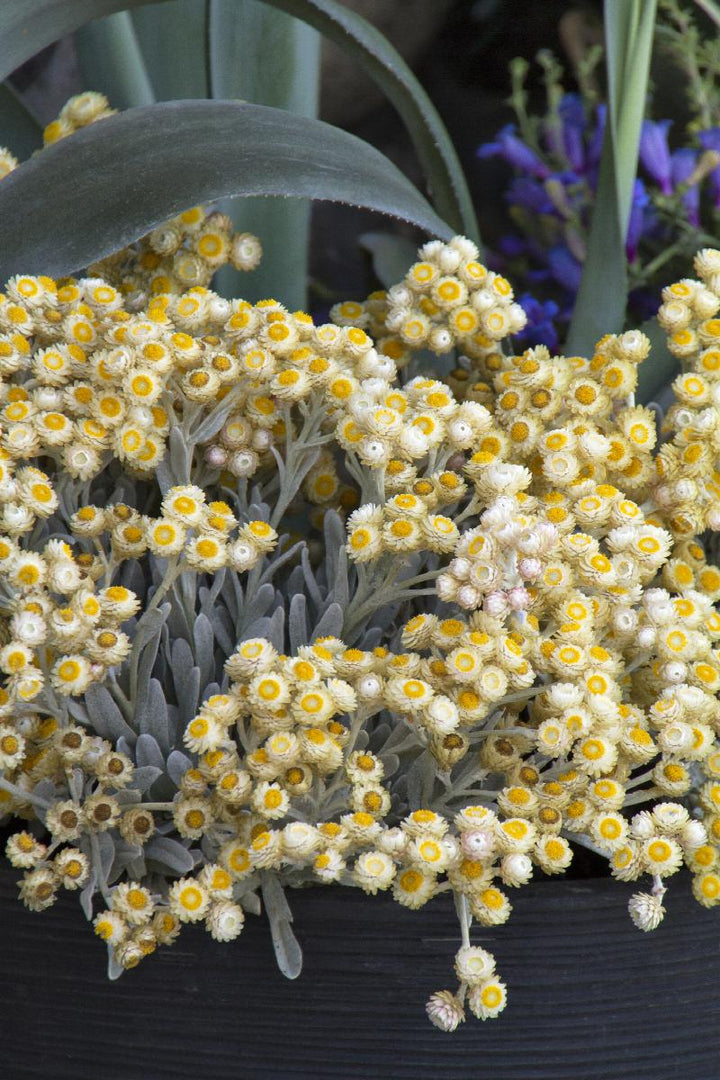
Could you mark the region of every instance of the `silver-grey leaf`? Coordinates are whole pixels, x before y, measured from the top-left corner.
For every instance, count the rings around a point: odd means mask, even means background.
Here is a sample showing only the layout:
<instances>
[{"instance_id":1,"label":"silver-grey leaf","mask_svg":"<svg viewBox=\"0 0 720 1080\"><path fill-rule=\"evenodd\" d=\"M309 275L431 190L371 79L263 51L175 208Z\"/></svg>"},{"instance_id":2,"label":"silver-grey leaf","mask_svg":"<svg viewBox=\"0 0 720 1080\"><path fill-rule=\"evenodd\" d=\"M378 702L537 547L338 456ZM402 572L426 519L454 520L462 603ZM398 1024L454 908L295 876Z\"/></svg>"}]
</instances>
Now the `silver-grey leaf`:
<instances>
[{"instance_id":1,"label":"silver-grey leaf","mask_svg":"<svg viewBox=\"0 0 720 1080\"><path fill-rule=\"evenodd\" d=\"M265 614L271 606L275 597L275 588L268 582L260 585L260 586L251 598L247 601L243 615L244 622L247 623Z\"/></svg>"},{"instance_id":2,"label":"silver-grey leaf","mask_svg":"<svg viewBox=\"0 0 720 1080\"><path fill-rule=\"evenodd\" d=\"M93 917L93 900L97 886L97 873L94 867L90 871L87 883L80 892L79 901L86 918L89 922Z\"/></svg>"},{"instance_id":3,"label":"silver-grey leaf","mask_svg":"<svg viewBox=\"0 0 720 1080\"><path fill-rule=\"evenodd\" d=\"M318 584L310 562L309 552L305 546L301 553L301 566L307 591L316 609L322 608L324 598Z\"/></svg>"},{"instance_id":4,"label":"silver-grey leaf","mask_svg":"<svg viewBox=\"0 0 720 1080\"><path fill-rule=\"evenodd\" d=\"M107 832L102 832L97 834L96 838L100 859L100 876L106 880L110 872L115 856L115 845L111 834Z\"/></svg>"},{"instance_id":5,"label":"silver-grey leaf","mask_svg":"<svg viewBox=\"0 0 720 1080\"><path fill-rule=\"evenodd\" d=\"M157 778L164 773L164 769L153 765L144 765L135 768L132 780L132 787L141 793L147 792Z\"/></svg>"},{"instance_id":6,"label":"silver-grey leaf","mask_svg":"<svg viewBox=\"0 0 720 1080\"><path fill-rule=\"evenodd\" d=\"M337 559L334 579L332 585L332 590L333 600L337 603L344 609L348 607L349 599L348 562L346 550L343 546L337 553Z\"/></svg>"},{"instance_id":7,"label":"silver-grey leaf","mask_svg":"<svg viewBox=\"0 0 720 1080\"><path fill-rule=\"evenodd\" d=\"M300 648L308 643L307 606L306 598L303 594L297 593L291 598L288 616L288 632L291 651L295 653Z\"/></svg>"},{"instance_id":8,"label":"silver-grey leaf","mask_svg":"<svg viewBox=\"0 0 720 1080\"><path fill-rule=\"evenodd\" d=\"M435 774L434 760L428 750L423 750L409 768L406 775L408 803L411 809L418 809L427 805L431 797Z\"/></svg>"},{"instance_id":9,"label":"silver-grey leaf","mask_svg":"<svg viewBox=\"0 0 720 1080\"><path fill-rule=\"evenodd\" d=\"M167 773L178 788L183 775L193 764L192 760L185 754L178 750L173 750L169 755L167 759Z\"/></svg>"},{"instance_id":10,"label":"silver-grey leaf","mask_svg":"<svg viewBox=\"0 0 720 1080\"><path fill-rule=\"evenodd\" d=\"M284 644L284 611L283 607L278 607L272 617L264 617L256 620L246 629L245 638L263 637L270 641L279 652L283 652Z\"/></svg>"},{"instance_id":11,"label":"silver-grey leaf","mask_svg":"<svg viewBox=\"0 0 720 1080\"><path fill-rule=\"evenodd\" d=\"M114 952L108 947L108 955L107 976L109 980L114 981L118 979L123 974L125 969L115 957Z\"/></svg>"},{"instance_id":12,"label":"silver-grey leaf","mask_svg":"<svg viewBox=\"0 0 720 1080\"><path fill-rule=\"evenodd\" d=\"M166 701L162 685L159 680L153 678L149 680L146 691L138 701L135 716L135 721L138 731L142 734L148 734L153 736L164 753L168 753L171 748L168 713Z\"/></svg>"},{"instance_id":13,"label":"silver-grey leaf","mask_svg":"<svg viewBox=\"0 0 720 1080\"><path fill-rule=\"evenodd\" d=\"M329 584L334 580L337 570L337 559L339 551L344 549L347 537L345 524L339 514L334 510L330 510L326 514L323 521L324 541L326 556L326 562L327 580Z\"/></svg>"},{"instance_id":14,"label":"silver-grey leaf","mask_svg":"<svg viewBox=\"0 0 720 1080\"><path fill-rule=\"evenodd\" d=\"M193 637L195 657L195 661L200 671L201 685L205 686L215 675L214 652L214 639L213 626L205 614L199 613L196 618L193 627Z\"/></svg>"},{"instance_id":15,"label":"silver-grey leaf","mask_svg":"<svg viewBox=\"0 0 720 1080\"><path fill-rule=\"evenodd\" d=\"M260 899L255 891L248 890L247 892L241 893L238 898L244 909L257 916L261 914L262 909Z\"/></svg>"},{"instance_id":16,"label":"silver-grey leaf","mask_svg":"<svg viewBox=\"0 0 720 1080\"><path fill-rule=\"evenodd\" d=\"M116 745L118 738L124 737L133 742L135 738L135 733L125 720L121 712L106 687L95 683L90 686L85 694L85 703L89 720L95 733Z\"/></svg>"},{"instance_id":17,"label":"silver-grey leaf","mask_svg":"<svg viewBox=\"0 0 720 1080\"><path fill-rule=\"evenodd\" d=\"M201 676L199 667L192 667L184 673L184 677L182 681L182 691L178 698L179 702L178 718L180 725L184 728L196 715L198 711L201 686Z\"/></svg>"},{"instance_id":18,"label":"silver-grey leaf","mask_svg":"<svg viewBox=\"0 0 720 1080\"><path fill-rule=\"evenodd\" d=\"M340 637L342 633L343 623L343 610L339 604L333 601L328 606L316 624L311 635L312 640L327 636Z\"/></svg>"},{"instance_id":19,"label":"silver-grey leaf","mask_svg":"<svg viewBox=\"0 0 720 1080\"><path fill-rule=\"evenodd\" d=\"M396 773L399 767L400 761L396 754L383 752L379 756L384 768L386 777L390 777Z\"/></svg>"},{"instance_id":20,"label":"silver-grey leaf","mask_svg":"<svg viewBox=\"0 0 720 1080\"><path fill-rule=\"evenodd\" d=\"M269 922L276 958L280 971L290 980L298 977L302 968L302 951L292 931L291 924L293 918L282 887L276 875L272 873L263 873L261 886L264 906Z\"/></svg>"},{"instance_id":21,"label":"silver-grey leaf","mask_svg":"<svg viewBox=\"0 0 720 1080\"><path fill-rule=\"evenodd\" d=\"M187 848L179 842L168 837L154 836L145 847L145 858L161 864L175 874L182 875L191 872L194 866L194 858Z\"/></svg>"},{"instance_id":22,"label":"silver-grey leaf","mask_svg":"<svg viewBox=\"0 0 720 1080\"><path fill-rule=\"evenodd\" d=\"M266 582L270 582L279 569L295 558L299 552L305 549L305 541L299 541L279 553L269 562L262 575L263 589Z\"/></svg>"},{"instance_id":23,"label":"silver-grey leaf","mask_svg":"<svg viewBox=\"0 0 720 1080\"><path fill-rule=\"evenodd\" d=\"M157 742L152 735L146 733L138 736L137 742L135 748L135 759L138 767L153 766L164 772L165 763L165 759Z\"/></svg>"}]
</instances>

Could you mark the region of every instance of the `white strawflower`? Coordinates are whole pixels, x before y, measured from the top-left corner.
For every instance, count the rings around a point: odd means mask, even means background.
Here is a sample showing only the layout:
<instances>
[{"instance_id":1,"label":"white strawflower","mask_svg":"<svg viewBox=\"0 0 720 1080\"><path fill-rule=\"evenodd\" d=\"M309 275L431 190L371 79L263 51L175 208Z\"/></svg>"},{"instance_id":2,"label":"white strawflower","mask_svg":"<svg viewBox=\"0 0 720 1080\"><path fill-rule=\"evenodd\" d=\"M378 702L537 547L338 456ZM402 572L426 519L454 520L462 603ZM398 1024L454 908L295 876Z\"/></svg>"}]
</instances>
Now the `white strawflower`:
<instances>
[{"instance_id":1,"label":"white strawflower","mask_svg":"<svg viewBox=\"0 0 720 1080\"><path fill-rule=\"evenodd\" d=\"M500 864L500 873L503 883L510 887L518 887L525 884L530 880L533 870L533 864L529 856L523 853L514 853L504 857Z\"/></svg>"},{"instance_id":2,"label":"white strawflower","mask_svg":"<svg viewBox=\"0 0 720 1080\"><path fill-rule=\"evenodd\" d=\"M703 823L697 820L690 820L683 827L678 838L683 848L687 851L691 851L707 843L707 831Z\"/></svg>"},{"instance_id":3,"label":"white strawflower","mask_svg":"<svg viewBox=\"0 0 720 1080\"><path fill-rule=\"evenodd\" d=\"M206 919L206 926L211 935L215 940L223 942L237 938L242 931L244 924L244 912L240 906L230 901L221 901L211 907Z\"/></svg>"},{"instance_id":4,"label":"white strawflower","mask_svg":"<svg viewBox=\"0 0 720 1080\"><path fill-rule=\"evenodd\" d=\"M671 802L657 804L653 809L652 814L657 826L661 831L672 834L680 833L688 821L689 816L687 809L680 804Z\"/></svg>"},{"instance_id":5,"label":"white strawflower","mask_svg":"<svg viewBox=\"0 0 720 1080\"><path fill-rule=\"evenodd\" d=\"M319 845L320 837L315 827L306 822L296 821L285 826L283 830L283 847L285 855L290 859L297 859L301 860L307 857L315 851Z\"/></svg>"},{"instance_id":6,"label":"white strawflower","mask_svg":"<svg viewBox=\"0 0 720 1080\"><path fill-rule=\"evenodd\" d=\"M488 979L493 974L495 967L495 960L491 953L479 947L471 946L465 946L459 949L455 957L455 970L459 980L470 985L477 985Z\"/></svg>"},{"instance_id":7,"label":"white strawflower","mask_svg":"<svg viewBox=\"0 0 720 1080\"><path fill-rule=\"evenodd\" d=\"M628 903L628 911L633 922L638 929L646 932L656 929L663 919L665 911L660 898L648 893L637 893L632 896Z\"/></svg>"},{"instance_id":8,"label":"white strawflower","mask_svg":"<svg viewBox=\"0 0 720 1080\"><path fill-rule=\"evenodd\" d=\"M491 977L478 986L471 987L468 996L468 1006L477 1018L483 1020L496 1017L505 1007L507 999L507 993L505 985L498 978Z\"/></svg>"},{"instance_id":9,"label":"white strawflower","mask_svg":"<svg viewBox=\"0 0 720 1080\"><path fill-rule=\"evenodd\" d=\"M396 873L396 867L393 859L382 851L372 850L360 855L354 864L353 871L355 879L364 891L371 894L389 887Z\"/></svg>"},{"instance_id":10,"label":"white strawflower","mask_svg":"<svg viewBox=\"0 0 720 1080\"><path fill-rule=\"evenodd\" d=\"M577 707L580 703L583 697L582 690L577 686L573 684L565 682L559 682L553 684L546 692L549 706L563 710Z\"/></svg>"},{"instance_id":11,"label":"white strawflower","mask_svg":"<svg viewBox=\"0 0 720 1080\"><path fill-rule=\"evenodd\" d=\"M651 813L648 811L640 811L631 818L629 833L632 837L642 840L652 837L655 833L656 829L656 825Z\"/></svg>"}]
</instances>

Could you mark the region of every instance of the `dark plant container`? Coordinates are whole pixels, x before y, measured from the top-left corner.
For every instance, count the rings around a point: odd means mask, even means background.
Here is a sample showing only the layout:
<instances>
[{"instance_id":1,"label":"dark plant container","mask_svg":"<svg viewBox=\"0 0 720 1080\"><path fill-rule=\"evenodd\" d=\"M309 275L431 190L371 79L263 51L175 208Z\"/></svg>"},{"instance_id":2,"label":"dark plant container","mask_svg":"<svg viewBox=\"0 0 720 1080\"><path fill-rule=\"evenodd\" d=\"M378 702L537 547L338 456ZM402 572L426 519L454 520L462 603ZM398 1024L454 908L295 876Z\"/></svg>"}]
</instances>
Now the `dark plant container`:
<instances>
[{"instance_id":1,"label":"dark plant container","mask_svg":"<svg viewBox=\"0 0 720 1080\"><path fill-rule=\"evenodd\" d=\"M539 882L514 893L514 911L507 925L491 930L473 926L472 940L493 950L511 997L500 1018L482 1023L471 1017L453 1036L436 1031L424 1017L424 1002L433 990L453 987L452 959L459 940L451 899L443 896L418 913L403 910L386 897L369 898L344 888L318 888L290 893L297 936L304 949L304 969L298 981L288 982L277 971L266 920L250 916L240 940L223 946L197 928L187 928L173 947L161 950L113 984L105 979L105 948L93 936L72 896L40 915L26 912L15 898L14 871L0 873L0 953L2 961L0 1076L5 1080L297 1080L476 1080L716 1080L720 1075L720 914L700 908L691 896L688 879L674 878L667 899L668 915L658 931L645 935L631 925L624 906L633 889L608 880Z\"/></svg>"}]
</instances>

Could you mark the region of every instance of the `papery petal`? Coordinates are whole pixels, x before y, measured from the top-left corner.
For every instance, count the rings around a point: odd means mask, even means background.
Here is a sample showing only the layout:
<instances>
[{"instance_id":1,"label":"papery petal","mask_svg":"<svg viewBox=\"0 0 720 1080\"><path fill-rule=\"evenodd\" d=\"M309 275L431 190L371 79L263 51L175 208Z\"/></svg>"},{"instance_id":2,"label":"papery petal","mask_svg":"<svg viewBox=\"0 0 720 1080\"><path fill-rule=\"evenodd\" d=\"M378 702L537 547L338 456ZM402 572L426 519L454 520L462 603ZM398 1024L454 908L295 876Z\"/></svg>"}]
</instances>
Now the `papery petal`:
<instances>
[{"instance_id":1,"label":"papery petal","mask_svg":"<svg viewBox=\"0 0 720 1080\"><path fill-rule=\"evenodd\" d=\"M526 172L541 179L545 179L550 175L550 171L535 152L522 141L515 133L515 126L511 124L501 129L495 141L482 145L477 152L477 156L483 158L493 156L499 156L520 171Z\"/></svg>"},{"instance_id":2,"label":"papery petal","mask_svg":"<svg viewBox=\"0 0 720 1080\"><path fill-rule=\"evenodd\" d=\"M639 149L640 161L650 176L660 187L663 194L672 194L670 149L668 145L668 131L672 124L672 120L665 120L655 121L645 120L642 125Z\"/></svg>"}]
</instances>

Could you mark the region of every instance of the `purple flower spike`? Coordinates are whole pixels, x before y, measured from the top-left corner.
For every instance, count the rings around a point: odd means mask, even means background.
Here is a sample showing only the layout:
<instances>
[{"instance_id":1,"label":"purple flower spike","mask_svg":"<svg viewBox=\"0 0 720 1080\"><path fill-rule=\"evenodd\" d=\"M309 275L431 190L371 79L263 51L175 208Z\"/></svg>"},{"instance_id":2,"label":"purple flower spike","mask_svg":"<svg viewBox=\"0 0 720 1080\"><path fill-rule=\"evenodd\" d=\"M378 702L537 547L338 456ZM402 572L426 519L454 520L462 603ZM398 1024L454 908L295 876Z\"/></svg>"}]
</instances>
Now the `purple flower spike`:
<instances>
[{"instance_id":1,"label":"purple flower spike","mask_svg":"<svg viewBox=\"0 0 720 1080\"><path fill-rule=\"evenodd\" d=\"M684 148L673 152L671 160L671 173L674 189L686 182L694 170L697 163L697 152L689 148ZM700 224L700 193L698 184L694 184L682 197L690 223L698 228Z\"/></svg>"},{"instance_id":2,"label":"purple flower spike","mask_svg":"<svg viewBox=\"0 0 720 1080\"><path fill-rule=\"evenodd\" d=\"M634 183L633 196L626 240L626 254L629 262L633 262L636 258L639 241L644 229L645 210L649 202L649 197L643 183L640 179L636 179Z\"/></svg>"},{"instance_id":3,"label":"purple flower spike","mask_svg":"<svg viewBox=\"0 0 720 1080\"><path fill-rule=\"evenodd\" d=\"M559 313L558 305L551 300L540 302L529 294L525 294L519 297L519 302L525 311L528 318L526 326L520 334L516 335L517 344L521 347L530 347L541 344L546 345L552 353L557 350L559 342L558 331L553 320Z\"/></svg>"},{"instance_id":4,"label":"purple flower spike","mask_svg":"<svg viewBox=\"0 0 720 1080\"><path fill-rule=\"evenodd\" d=\"M498 246L501 254L508 258L516 258L527 254L528 247L524 238L516 234L505 234L500 237L498 241Z\"/></svg>"},{"instance_id":5,"label":"purple flower spike","mask_svg":"<svg viewBox=\"0 0 720 1080\"><path fill-rule=\"evenodd\" d=\"M510 124L502 128L494 142L484 144L477 150L477 155L482 158L493 156L499 156L521 172L525 172L540 179L545 179L550 175L550 171L534 151L529 148L515 133L515 125Z\"/></svg>"},{"instance_id":6,"label":"purple flower spike","mask_svg":"<svg viewBox=\"0 0 720 1080\"><path fill-rule=\"evenodd\" d=\"M536 214L555 214L556 210L543 185L528 177L516 177L509 186L506 193L506 200L512 205L520 206Z\"/></svg>"},{"instance_id":7,"label":"purple flower spike","mask_svg":"<svg viewBox=\"0 0 720 1080\"><path fill-rule=\"evenodd\" d=\"M578 261L565 246L560 245L548 250L548 263L553 277L558 283L574 294L579 288L582 271L581 265Z\"/></svg>"},{"instance_id":8,"label":"purple flower spike","mask_svg":"<svg viewBox=\"0 0 720 1080\"><path fill-rule=\"evenodd\" d=\"M720 152L720 128L713 128L699 133L699 140L704 150L712 150ZM708 174L708 185L715 208L720 208L720 166L718 166Z\"/></svg>"},{"instance_id":9,"label":"purple flower spike","mask_svg":"<svg viewBox=\"0 0 720 1080\"><path fill-rule=\"evenodd\" d=\"M668 131L673 121L667 120L654 121L644 120L642 126L639 150L640 161L650 176L660 187L663 194L668 195L672 193L673 188L671 176L671 169L670 152L668 144Z\"/></svg>"},{"instance_id":10,"label":"purple flower spike","mask_svg":"<svg viewBox=\"0 0 720 1080\"><path fill-rule=\"evenodd\" d=\"M564 94L558 110L562 121L562 135L565 155L573 170L579 173L583 173L585 169L585 151L584 147L585 117L581 99L578 94Z\"/></svg>"}]
</instances>

